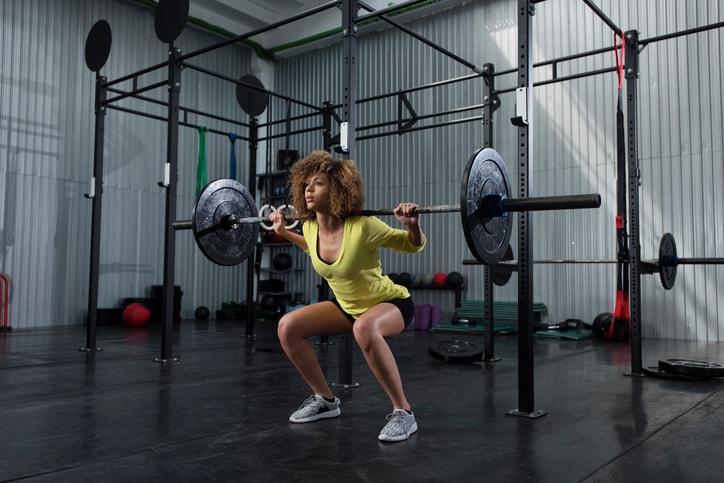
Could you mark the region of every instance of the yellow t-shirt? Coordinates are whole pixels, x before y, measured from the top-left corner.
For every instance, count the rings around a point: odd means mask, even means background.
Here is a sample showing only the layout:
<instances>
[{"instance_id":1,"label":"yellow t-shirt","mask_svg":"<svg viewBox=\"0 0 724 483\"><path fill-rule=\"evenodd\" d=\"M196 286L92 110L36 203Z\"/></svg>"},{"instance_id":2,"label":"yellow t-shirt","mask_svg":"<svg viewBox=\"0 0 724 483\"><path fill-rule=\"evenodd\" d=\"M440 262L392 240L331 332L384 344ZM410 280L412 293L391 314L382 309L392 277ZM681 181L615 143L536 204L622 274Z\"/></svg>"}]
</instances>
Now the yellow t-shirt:
<instances>
[{"instance_id":1,"label":"yellow t-shirt","mask_svg":"<svg viewBox=\"0 0 724 483\"><path fill-rule=\"evenodd\" d=\"M385 247L401 252L412 253L421 251L426 244L426 239L422 246L415 246L410 243L407 230L392 228L378 218L370 216L356 216L345 219L343 241L338 258L331 264L320 259L318 252L318 224L316 220L308 220L303 227L303 232L308 248L307 253L310 257L315 271L327 281L339 304L344 311L357 318L378 303L397 298L408 298L409 293L406 287L394 283L390 278L383 274L379 254L379 247Z\"/></svg>"}]
</instances>

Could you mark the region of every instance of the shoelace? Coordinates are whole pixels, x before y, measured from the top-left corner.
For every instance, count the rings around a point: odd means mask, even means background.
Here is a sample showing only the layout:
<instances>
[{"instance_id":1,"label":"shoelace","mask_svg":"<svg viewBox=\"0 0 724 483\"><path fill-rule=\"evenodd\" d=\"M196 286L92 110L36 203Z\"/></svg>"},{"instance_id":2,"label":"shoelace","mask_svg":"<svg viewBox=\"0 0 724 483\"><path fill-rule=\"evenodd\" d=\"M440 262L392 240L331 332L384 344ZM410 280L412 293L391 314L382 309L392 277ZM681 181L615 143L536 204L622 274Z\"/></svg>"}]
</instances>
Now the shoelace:
<instances>
[{"instance_id":1,"label":"shoelace","mask_svg":"<svg viewBox=\"0 0 724 483\"><path fill-rule=\"evenodd\" d=\"M315 405L319 405L319 404L316 399L315 396L311 396L305 400L300 406L299 409L301 409L305 407L306 406L312 405L312 403L318 403Z\"/></svg>"}]
</instances>

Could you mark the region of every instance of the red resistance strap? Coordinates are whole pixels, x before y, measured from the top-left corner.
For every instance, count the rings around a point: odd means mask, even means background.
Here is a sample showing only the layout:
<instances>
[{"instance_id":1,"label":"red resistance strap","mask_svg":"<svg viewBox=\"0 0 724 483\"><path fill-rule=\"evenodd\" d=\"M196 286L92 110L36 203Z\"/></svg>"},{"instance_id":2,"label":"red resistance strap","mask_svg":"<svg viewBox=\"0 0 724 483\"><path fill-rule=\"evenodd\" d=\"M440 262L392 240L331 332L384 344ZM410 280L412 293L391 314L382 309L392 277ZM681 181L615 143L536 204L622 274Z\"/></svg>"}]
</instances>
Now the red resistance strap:
<instances>
[{"instance_id":1,"label":"red resistance strap","mask_svg":"<svg viewBox=\"0 0 724 483\"><path fill-rule=\"evenodd\" d=\"M616 44L616 38L619 34L614 33L614 44L618 77L619 100L616 113L617 135L617 164L618 182L617 186L619 201L617 209L620 211L616 217L616 226L618 250L616 303L611 323L604 333L604 337L608 340L618 342L626 342L630 340L632 325L631 327L629 300L629 279L627 255L628 250L627 233L624 220L626 207L624 195L626 188L625 170L626 156L624 117L621 102L621 93L623 84L624 70L625 37L623 32L620 32L621 46L620 52Z\"/></svg>"},{"instance_id":2,"label":"red resistance strap","mask_svg":"<svg viewBox=\"0 0 724 483\"><path fill-rule=\"evenodd\" d=\"M618 75L618 89L621 90L623 85L624 73L625 36L623 31L619 33L614 33L614 48L616 60L616 68ZM616 36L620 36L621 40L620 52L616 44Z\"/></svg>"}]
</instances>

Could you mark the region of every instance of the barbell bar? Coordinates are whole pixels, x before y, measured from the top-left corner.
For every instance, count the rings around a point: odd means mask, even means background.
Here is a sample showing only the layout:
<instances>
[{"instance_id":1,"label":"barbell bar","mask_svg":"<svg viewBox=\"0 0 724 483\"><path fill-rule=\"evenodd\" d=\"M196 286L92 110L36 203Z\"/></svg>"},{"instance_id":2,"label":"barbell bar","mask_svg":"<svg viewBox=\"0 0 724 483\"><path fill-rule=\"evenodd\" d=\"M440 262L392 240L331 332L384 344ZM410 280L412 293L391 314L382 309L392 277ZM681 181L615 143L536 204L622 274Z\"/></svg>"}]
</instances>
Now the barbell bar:
<instances>
[{"instance_id":1,"label":"barbell bar","mask_svg":"<svg viewBox=\"0 0 724 483\"><path fill-rule=\"evenodd\" d=\"M651 259L641 260L639 265L642 274L658 274L663 287L668 290L674 287L678 265L724 265L724 258L678 257L675 240L672 234L666 233L662 237L659 247L659 259ZM518 261L514 260L512 248L508 247L501 261L493 266L493 280L496 285L503 286L509 281L513 272L518 270ZM534 264L617 264L620 260L612 259L542 259L533 261Z\"/></svg>"},{"instance_id":2,"label":"barbell bar","mask_svg":"<svg viewBox=\"0 0 724 483\"><path fill-rule=\"evenodd\" d=\"M487 195L482 201L484 208L479 214L483 217L505 216L508 212L534 211L547 211L561 209L595 208L601 205L600 195L595 194L541 197L521 199L508 199L495 195ZM217 228L230 229L240 224L262 223L269 222L268 217L261 216L239 217L233 214L229 214L222 217L218 224L206 229ZM431 214L461 212L461 205L433 205L431 206L418 206L414 211L420 214ZM367 209L360 212L361 216L385 216L394 214L394 209L385 208L383 209ZM177 230L193 230L193 220L180 220L172 223L173 228ZM290 223L299 219L291 215L285 215L285 220ZM265 205L275 212L277 208L269 205Z\"/></svg>"},{"instance_id":3,"label":"barbell bar","mask_svg":"<svg viewBox=\"0 0 724 483\"><path fill-rule=\"evenodd\" d=\"M512 217L507 215L512 212L597 208L602 204L600 194L589 194L522 198L518 199L512 198L509 179L505 163L497 152L490 148L476 150L467 163L461 183L461 205L418 206L417 212L422 214L460 212L463 232L470 250L478 261L492 265L498 263L502 259L509 244L512 228ZM208 184L198 195L191 220L176 221L171 224L175 230L192 230L198 246L207 258L220 265L233 265L243 262L252 254L258 237L260 224L269 220L259 215L254 200L244 186L232 179L218 179ZM364 210L359 214L367 216L393 215L393 209ZM290 215L284 215L288 221L295 218Z\"/></svg>"},{"instance_id":4,"label":"barbell bar","mask_svg":"<svg viewBox=\"0 0 724 483\"><path fill-rule=\"evenodd\" d=\"M599 207L601 202L600 195L592 194L540 197L535 197L519 199L509 199L500 194L487 195L480 201L476 216L485 217L491 217L504 216L510 212L537 211L547 211L565 209L576 209L595 208ZM422 214L461 212L461 205L434 205L417 207L415 211ZM361 214L365 216L373 216L394 215L394 209L371 209L362 210Z\"/></svg>"}]
</instances>

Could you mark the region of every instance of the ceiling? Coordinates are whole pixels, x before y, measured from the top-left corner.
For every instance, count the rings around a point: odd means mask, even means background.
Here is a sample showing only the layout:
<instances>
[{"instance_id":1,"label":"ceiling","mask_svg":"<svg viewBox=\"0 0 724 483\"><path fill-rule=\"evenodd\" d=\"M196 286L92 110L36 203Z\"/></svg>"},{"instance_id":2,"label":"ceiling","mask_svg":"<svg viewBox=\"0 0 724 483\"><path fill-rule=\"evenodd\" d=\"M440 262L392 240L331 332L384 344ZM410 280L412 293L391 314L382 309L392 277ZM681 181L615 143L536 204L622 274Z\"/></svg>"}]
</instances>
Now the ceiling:
<instances>
[{"instance_id":1,"label":"ceiling","mask_svg":"<svg viewBox=\"0 0 724 483\"><path fill-rule=\"evenodd\" d=\"M190 0L189 17L200 20L217 29L221 29L234 35L243 35L263 28L329 3L329 0ZM341 8L333 7L324 11L272 30L255 35L249 39L277 56L292 55L300 50L326 42L322 40L311 41L319 34L341 28L342 16ZM461 1L442 0L435 2L425 2L411 13L403 15L408 18L428 13L433 8L438 10L452 3L461 3ZM391 2L387 0L364 0L364 4L375 10L386 9L389 5L406 3L405 1ZM338 40L339 35L326 38L327 43ZM367 10L360 8L359 16L367 14Z\"/></svg>"}]
</instances>

